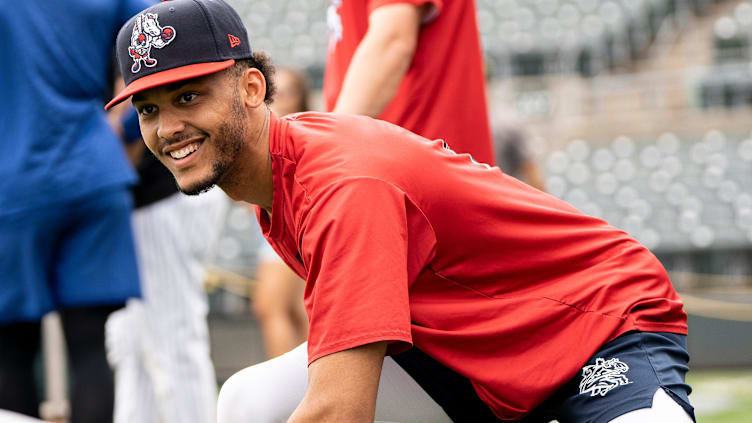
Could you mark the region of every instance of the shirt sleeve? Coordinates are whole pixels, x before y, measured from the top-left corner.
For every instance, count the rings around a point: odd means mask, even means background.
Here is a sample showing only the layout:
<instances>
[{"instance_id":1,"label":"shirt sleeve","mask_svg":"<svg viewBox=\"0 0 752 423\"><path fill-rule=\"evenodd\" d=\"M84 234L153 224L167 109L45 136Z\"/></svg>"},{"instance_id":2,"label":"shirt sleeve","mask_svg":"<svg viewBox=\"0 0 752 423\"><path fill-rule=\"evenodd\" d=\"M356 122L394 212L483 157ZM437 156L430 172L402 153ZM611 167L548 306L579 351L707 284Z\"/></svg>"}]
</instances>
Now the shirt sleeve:
<instances>
[{"instance_id":1,"label":"shirt sleeve","mask_svg":"<svg viewBox=\"0 0 752 423\"><path fill-rule=\"evenodd\" d=\"M431 4L431 10L428 11L424 17L422 23L424 25L431 23L439 16L443 6L443 0L370 0L368 4L368 14L379 7L390 4L401 3L405 3L412 4L416 6L420 6L424 4Z\"/></svg>"},{"instance_id":2,"label":"shirt sleeve","mask_svg":"<svg viewBox=\"0 0 752 423\"><path fill-rule=\"evenodd\" d=\"M388 354L405 349L412 343L408 288L429 260L435 247L435 236L426 218L401 190L384 181L367 178L355 178L338 184L318 198L308 214L301 241L303 260L308 271L305 295L305 301L310 323L308 346L309 363L323 356L365 344L389 340Z\"/></svg>"}]
</instances>

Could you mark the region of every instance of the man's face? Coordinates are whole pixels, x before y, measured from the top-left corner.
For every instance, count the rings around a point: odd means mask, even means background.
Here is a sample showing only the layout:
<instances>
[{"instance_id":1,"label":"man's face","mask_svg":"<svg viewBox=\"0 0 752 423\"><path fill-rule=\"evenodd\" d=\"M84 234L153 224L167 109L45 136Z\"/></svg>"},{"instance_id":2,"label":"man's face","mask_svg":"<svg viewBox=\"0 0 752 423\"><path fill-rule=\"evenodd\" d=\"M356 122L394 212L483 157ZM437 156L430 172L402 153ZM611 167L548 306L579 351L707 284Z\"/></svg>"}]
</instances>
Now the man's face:
<instances>
[{"instance_id":1,"label":"man's face","mask_svg":"<svg viewBox=\"0 0 752 423\"><path fill-rule=\"evenodd\" d=\"M248 125L247 116L239 96L236 81L231 72L225 71L208 76L154 88L134 95L133 103L138 111L143 139L150 150L173 174L180 190L188 195L196 195L221 182L223 177L235 164L235 160L243 149Z\"/></svg>"}]
</instances>

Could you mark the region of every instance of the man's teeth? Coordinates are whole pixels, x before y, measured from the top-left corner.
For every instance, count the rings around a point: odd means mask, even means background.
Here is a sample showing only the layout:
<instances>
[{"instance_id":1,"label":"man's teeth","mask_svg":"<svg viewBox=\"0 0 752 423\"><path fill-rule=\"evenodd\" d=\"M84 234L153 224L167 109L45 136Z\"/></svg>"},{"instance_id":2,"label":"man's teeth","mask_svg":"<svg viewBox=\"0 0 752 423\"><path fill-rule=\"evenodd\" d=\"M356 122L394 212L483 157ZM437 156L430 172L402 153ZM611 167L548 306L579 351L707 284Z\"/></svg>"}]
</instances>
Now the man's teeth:
<instances>
[{"instance_id":1,"label":"man's teeth","mask_svg":"<svg viewBox=\"0 0 752 423\"><path fill-rule=\"evenodd\" d=\"M181 159L185 157L199 148L199 143L193 143L179 150L174 150L169 153L172 158L177 159Z\"/></svg>"}]
</instances>

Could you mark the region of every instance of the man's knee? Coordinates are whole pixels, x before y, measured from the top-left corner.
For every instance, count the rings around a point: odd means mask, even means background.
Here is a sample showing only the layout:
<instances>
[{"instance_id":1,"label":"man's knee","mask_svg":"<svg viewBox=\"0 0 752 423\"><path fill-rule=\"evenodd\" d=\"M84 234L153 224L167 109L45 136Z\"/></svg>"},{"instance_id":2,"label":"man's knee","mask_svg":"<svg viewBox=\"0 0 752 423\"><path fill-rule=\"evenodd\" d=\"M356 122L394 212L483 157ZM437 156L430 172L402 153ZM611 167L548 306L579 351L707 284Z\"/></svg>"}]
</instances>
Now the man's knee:
<instances>
[{"instance_id":1,"label":"man's knee","mask_svg":"<svg viewBox=\"0 0 752 423\"><path fill-rule=\"evenodd\" d=\"M277 406L282 402L275 397L278 392L274 387L275 380L269 380L268 373L263 370L263 364L252 366L236 373L224 383L219 393L217 407L217 423L233 423L250 422L267 423L284 422L289 414L285 416L283 410L279 410Z\"/></svg>"},{"instance_id":2,"label":"man's knee","mask_svg":"<svg viewBox=\"0 0 752 423\"><path fill-rule=\"evenodd\" d=\"M295 409L304 396L307 384L307 361L306 344L302 344L291 351L271 360L244 369L236 373L225 382L220 391L217 404L218 423L242 423L249 422L268 423L285 422Z\"/></svg>"}]
</instances>

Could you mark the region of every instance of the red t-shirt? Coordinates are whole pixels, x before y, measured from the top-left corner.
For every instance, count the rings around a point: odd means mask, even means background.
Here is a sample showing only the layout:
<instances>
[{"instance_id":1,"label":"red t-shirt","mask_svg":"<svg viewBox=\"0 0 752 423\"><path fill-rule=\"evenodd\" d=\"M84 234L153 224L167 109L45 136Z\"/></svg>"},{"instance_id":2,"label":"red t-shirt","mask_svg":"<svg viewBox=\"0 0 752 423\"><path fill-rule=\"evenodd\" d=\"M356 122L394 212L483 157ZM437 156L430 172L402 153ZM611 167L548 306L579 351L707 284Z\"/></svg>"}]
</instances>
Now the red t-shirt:
<instances>
[{"instance_id":1,"label":"red t-shirt","mask_svg":"<svg viewBox=\"0 0 752 423\"><path fill-rule=\"evenodd\" d=\"M308 351L310 362L329 354L376 341L389 341L389 353L400 352L412 344L472 382L478 394L502 420L520 418L569 380L604 343L629 330L686 332L686 315L662 265L645 247L623 232L596 218L587 216L566 203L502 173L498 168L476 163L466 154L455 154L439 141L431 141L391 124L366 117L319 113L304 113L270 121L270 147L274 188L272 217L257 208L261 227L273 247L296 272L306 279L305 302L310 322Z\"/></svg>"},{"instance_id":2,"label":"red t-shirt","mask_svg":"<svg viewBox=\"0 0 752 423\"><path fill-rule=\"evenodd\" d=\"M469 153L480 162L495 164L486 100L485 79L474 1L470 0L331 0L327 19L329 26L329 47L325 72L323 94L327 110L334 108L353 54L368 29L368 16L371 11L383 5L394 3L433 4L433 9L428 14L420 32L413 60L394 97L379 117L430 139L444 139L456 152Z\"/></svg>"}]
</instances>

